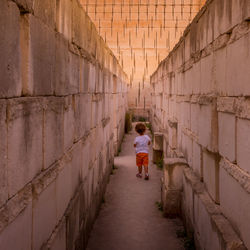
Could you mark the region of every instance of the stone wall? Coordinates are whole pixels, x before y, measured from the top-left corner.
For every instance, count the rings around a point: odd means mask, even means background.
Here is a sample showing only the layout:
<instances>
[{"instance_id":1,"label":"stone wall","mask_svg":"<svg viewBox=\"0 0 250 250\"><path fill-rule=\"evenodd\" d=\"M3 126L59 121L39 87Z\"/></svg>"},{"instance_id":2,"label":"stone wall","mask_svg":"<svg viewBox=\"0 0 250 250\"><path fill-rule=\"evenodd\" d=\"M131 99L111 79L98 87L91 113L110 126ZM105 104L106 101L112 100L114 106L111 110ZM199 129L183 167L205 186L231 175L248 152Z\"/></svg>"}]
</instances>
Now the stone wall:
<instances>
[{"instance_id":1,"label":"stone wall","mask_svg":"<svg viewBox=\"0 0 250 250\"><path fill-rule=\"evenodd\" d=\"M99 36L94 25L76 0L1 0L0 7L0 80L0 223L0 249L10 250L15 249L84 249L89 231L101 201L110 170L113 164L113 159L123 135L125 113L127 109L127 78L111 51Z\"/></svg>"},{"instance_id":2,"label":"stone wall","mask_svg":"<svg viewBox=\"0 0 250 250\"><path fill-rule=\"evenodd\" d=\"M249 165L250 153L250 98L250 2L246 0L209 0L184 33L184 35L171 53L159 66L157 70L151 77L152 101L151 120L155 131L160 131L164 133L164 157L177 159L184 158L189 166L182 171L182 200L181 205L187 227L189 231L193 230L197 245L202 249L244 249L244 245L250 250L250 240L249 236L250 228L250 188L250 169Z\"/></svg>"}]
</instances>

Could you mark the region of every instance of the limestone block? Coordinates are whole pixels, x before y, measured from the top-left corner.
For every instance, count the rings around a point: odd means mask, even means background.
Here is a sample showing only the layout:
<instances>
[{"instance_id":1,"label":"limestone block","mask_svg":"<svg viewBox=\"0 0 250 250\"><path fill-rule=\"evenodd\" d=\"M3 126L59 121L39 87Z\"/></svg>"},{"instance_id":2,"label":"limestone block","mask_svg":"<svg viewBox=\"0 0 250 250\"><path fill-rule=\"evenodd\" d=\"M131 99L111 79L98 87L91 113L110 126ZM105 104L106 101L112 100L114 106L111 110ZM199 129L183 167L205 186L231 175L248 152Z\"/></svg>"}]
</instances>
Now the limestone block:
<instances>
[{"instance_id":1,"label":"limestone block","mask_svg":"<svg viewBox=\"0 0 250 250\"><path fill-rule=\"evenodd\" d=\"M22 98L18 99L13 99L8 101L8 182L9 196L11 197L29 182L42 170L43 158L43 108L42 99L28 98Z\"/></svg>"},{"instance_id":2,"label":"limestone block","mask_svg":"<svg viewBox=\"0 0 250 250\"><path fill-rule=\"evenodd\" d=\"M181 105L180 119L181 125L185 128L190 129L191 127L191 110L190 103L186 102L182 102Z\"/></svg>"},{"instance_id":3,"label":"limestone block","mask_svg":"<svg viewBox=\"0 0 250 250\"><path fill-rule=\"evenodd\" d=\"M192 166L192 153L193 145L192 147L193 142L192 138L187 135L183 133L182 138L182 143L181 150L185 158L190 166Z\"/></svg>"},{"instance_id":4,"label":"limestone block","mask_svg":"<svg viewBox=\"0 0 250 250\"><path fill-rule=\"evenodd\" d=\"M241 239L242 239L247 249L250 249L250 241L249 236L250 226L248 222L250 221L250 213L249 215L250 204L249 193L241 187L239 182L238 182L228 173L224 167L221 167L220 172L220 205L224 215L225 215L232 224L237 232L240 232Z\"/></svg>"},{"instance_id":5,"label":"limestone block","mask_svg":"<svg viewBox=\"0 0 250 250\"><path fill-rule=\"evenodd\" d=\"M91 110L91 97L87 94L82 94L80 95L76 95L75 98L75 137L74 135L75 141L76 141L83 137L86 132L90 129L91 125L91 114L88 114L89 110L90 112L90 109L92 114L93 110Z\"/></svg>"},{"instance_id":6,"label":"limestone block","mask_svg":"<svg viewBox=\"0 0 250 250\"><path fill-rule=\"evenodd\" d=\"M207 151L203 151L203 179L208 192L212 199L217 203L221 202L220 201L219 190L219 174L220 170L219 165L219 161L218 156Z\"/></svg>"},{"instance_id":7,"label":"limestone block","mask_svg":"<svg viewBox=\"0 0 250 250\"><path fill-rule=\"evenodd\" d=\"M153 148L156 150L158 150L162 151L163 149L163 134L159 132L154 132Z\"/></svg>"},{"instance_id":8,"label":"limestone block","mask_svg":"<svg viewBox=\"0 0 250 250\"><path fill-rule=\"evenodd\" d=\"M31 60L30 66L33 70L30 70L31 78L30 76L30 81L28 84L28 91L25 92L32 93L36 95L51 95L54 90L54 82L55 60L55 34L53 30L49 28L38 19L29 14L30 32L30 56L31 54L30 62Z\"/></svg>"},{"instance_id":9,"label":"limestone block","mask_svg":"<svg viewBox=\"0 0 250 250\"><path fill-rule=\"evenodd\" d=\"M238 165L244 170L250 173L250 168L249 164L250 158L250 141L248 136L245 135L248 135L250 132L250 121L248 120L242 119L238 119L237 122L237 142L236 149L237 149L236 153L236 157Z\"/></svg>"},{"instance_id":10,"label":"limestone block","mask_svg":"<svg viewBox=\"0 0 250 250\"><path fill-rule=\"evenodd\" d=\"M208 196L207 194L201 194L199 195L195 194L194 197L194 211L193 211L195 219L195 224L194 228L195 232L195 236L197 237L197 240L201 246L206 246L207 249L221 249L219 236L214 228L214 224L212 220L212 215L215 215L219 213L219 212L218 208L217 210L214 204Z\"/></svg>"},{"instance_id":11,"label":"limestone block","mask_svg":"<svg viewBox=\"0 0 250 250\"><path fill-rule=\"evenodd\" d=\"M44 1L37 0L33 0L34 2L34 15L44 22L45 24L49 26L53 29L55 29L56 19L56 0L42 0Z\"/></svg>"},{"instance_id":12,"label":"limestone block","mask_svg":"<svg viewBox=\"0 0 250 250\"><path fill-rule=\"evenodd\" d=\"M191 103L190 119L191 125L191 130L194 135L198 136L199 130L199 126L200 112L199 114L200 110L200 106L197 104L193 104Z\"/></svg>"},{"instance_id":13,"label":"limestone block","mask_svg":"<svg viewBox=\"0 0 250 250\"><path fill-rule=\"evenodd\" d=\"M183 189L182 204L182 208L185 214L185 223L187 228L189 229L193 229L194 223L194 213L193 215L194 207L194 192L193 192L191 184L190 184L184 174L183 177Z\"/></svg>"},{"instance_id":14,"label":"limestone block","mask_svg":"<svg viewBox=\"0 0 250 250\"><path fill-rule=\"evenodd\" d=\"M82 156L82 143L80 142L76 144L75 144L70 153L72 154L72 161L70 165L69 164L69 168L71 168L71 181L73 194L75 194L78 188L79 188L80 182L81 172L82 164L84 164Z\"/></svg>"},{"instance_id":15,"label":"limestone block","mask_svg":"<svg viewBox=\"0 0 250 250\"><path fill-rule=\"evenodd\" d=\"M202 151L201 146L194 141L193 142L192 147L193 145L192 154L192 164L191 166L195 173L202 178L203 176L203 167L202 163L203 165L202 158Z\"/></svg>"},{"instance_id":16,"label":"limestone block","mask_svg":"<svg viewBox=\"0 0 250 250\"><path fill-rule=\"evenodd\" d=\"M55 94L58 95L64 95L72 93L74 93L70 87L70 73L69 54L70 54L68 50L68 41L64 39L64 37L59 34L56 35L55 60L55 73L54 77L55 85Z\"/></svg>"},{"instance_id":17,"label":"limestone block","mask_svg":"<svg viewBox=\"0 0 250 250\"><path fill-rule=\"evenodd\" d=\"M20 25L19 21L20 17L20 13L18 8L16 4L10 1L2 0L0 4L0 30L1 28L0 37L1 44L0 53L0 62L1 66L0 68L1 84L0 97L11 97L20 96L22 88L20 75L21 71L20 66Z\"/></svg>"},{"instance_id":18,"label":"limestone block","mask_svg":"<svg viewBox=\"0 0 250 250\"><path fill-rule=\"evenodd\" d=\"M89 87L88 89L90 93L94 93L95 91L96 78L95 65L90 63L89 66Z\"/></svg>"},{"instance_id":19,"label":"limestone block","mask_svg":"<svg viewBox=\"0 0 250 250\"><path fill-rule=\"evenodd\" d=\"M55 227L58 221L57 220L57 209L55 196L56 194L56 183L52 182L48 187L33 200L33 211L32 215L33 221L33 228L32 235L33 249L39 250L42 246L48 239Z\"/></svg>"},{"instance_id":20,"label":"limestone block","mask_svg":"<svg viewBox=\"0 0 250 250\"><path fill-rule=\"evenodd\" d=\"M64 130L63 126L64 122L63 114L64 108L64 100L63 98L55 97L49 97L45 99L45 107L44 130L44 168L48 168L49 167L55 162L60 159L63 153L64 144L64 140L63 136Z\"/></svg>"},{"instance_id":21,"label":"limestone block","mask_svg":"<svg viewBox=\"0 0 250 250\"><path fill-rule=\"evenodd\" d=\"M61 0L56 2L56 28L59 33L63 34L64 37L69 41L71 40L72 26L72 2L67 0Z\"/></svg>"},{"instance_id":22,"label":"limestone block","mask_svg":"<svg viewBox=\"0 0 250 250\"><path fill-rule=\"evenodd\" d=\"M74 167L72 163L72 156L71 154L67 154L67 155L63 160L60 167L56 181L56 192L55 197L57 209L57 214L56 214L58 222L60 220L66 211L67 207L68 207L69 203L73 196L72 172L72 170L73 166Z\"/></svg>"},{"instance_id":23,"label":"limestone block","mask_svg":"<svg viewBox=\"0 0 250 250\"><path fill-rule=\"evenodd\" d=\"M200 105L199 117L198 124L198 130L199 130L198 134L199 138L199 142L202 146L207 148L211 151L216 152L218 147L218 126L217 122L218 118L218 114L216 110L216 105L214 104L210 104L208 105Z\"/></svg>"},{"instance_id":24,"label":"limestone block","mask_svg":"<svg viewBox=\"0 0 250 250\"><path fill-rule=\"evenodd\" d=\"M234 162L236 158L235 157L236 136L235 133L236 123L236 119L234 114L231 114L219 112L218 120L219 122L219 138L218 136L219 143L218 141L219 147L219 153L223 156L227 158L232 162Z\"/></svg>"},{"instance_id":25,"label":"limestone block","mask_svg":"<svg viewBox=\"0 0 250 250\"><path fill-rule=\"evenodd\" d=\"M0 100L0 136L1 140L0 147L0 207L8 198L8 194L7 179L8 181L7 174L7 132L6 113L6 101L4 100Z\"/></svg>"},{"instance_id":26,"label":"limestone block","mask_svg":"<svg viewBox=\"0 0 250 250\"><path fill-rule=\"evenodd\" d=\"M16 218L13 222L6 227L5 230L1 232L0 243L0 249L23 249L21 250L27 249L31 249L32 245L32 238L31 240L32 232L32 207L31 202ZM24 228L24 224L25 226L25 231Z\"/></svg>"},{"instance_id":27,"label":"limestone block","mask_svg":"<svg viewBox=\"0 0 250 250\"><path fill-rule=\"evenodd\" d=\"M83 161L81 165L81 171L80 169L81 177L82 181L83 181L87 178L88 172L90 165L90 157L91 153L90 151L92 147L91 148L91 143L89 139L85 141L82 147L82 159Z\"/></svg>"},{"instance_id":28,"label":"limestone block","mask_svg":"<svg viewBox=\"0 0 250 250\"><path fill-rule=\"evenodd\" d=\"M236 41L228 45L227 48L226 68L227 94L231 96L243 95L248 96L250 93L249 79L250 75L249 67L250 69L250 32L247 35Z\"/></svg>"},{"instance_id":29,"label":"limestone block","mask_svg":"<svg viewBox=\"0 0 250 250\"><path fill-rule=\"evenodd\" d=\"M226 47L224 48L222 48L214 52L215 54L215 75L215 79L218 92L219 90L220 95L224 96L228 94L227 89L226 72L227 58Z\"/></svg>"},{"instance_id":30,"label":"limestone block","mask_svg":"<svg viewBox=\"0 0 250 250\"><path fill-rule=\"evenodd\" d=\"M65 97L64 102L64 151L68 149L73 145L74 141L74 114L73 97L71 96L67 96L69 97Z\"/></svg>"},{"instance_id":31,"label":"limestone block","mask_svg":"<svg viewBox=\"0 0 250 250\"><path fill-rule=\"evenodd\" d=\"M183 171L185 166L187 166L187 161L183 158L164 158L164 182L165 186L169 189L177 190L181 191L183 187Z\"/></svg>"},{"instance_id":32,"label":"limestone block","mask_svg":"<svg viewBox=\"0 0 250 250\"><path fill-rule=\"evenodd\" d=\"M80 86L81 92L86 93L88 92L89 86L90 70L90 64L87 60L83 59L82 60L82 65L81 69L82 77L80 82Z\"/></svg>"},{"instance_id":33,"label":"limestone block","mask_svg":"<svg viewBox=\"0 0 250 250\"><path fill-rule=\"evenodd\" d=\"M77 0L73 0L72 3L72 41L80 47L83 48L85 48L87 44L86 43L86 37L90 37L90 34L87 33L86 24L86 14L80 4ZM83 28L84 26L84 30Z\"/></svg>"},{"instance_id":34,"label":"limestone block","mask_svg":"<svg viewBox=\"0 0 250 250\"><path fill-rule=\"evenodd\" d=\"M70 88L73 93L79 93L80 91L80 59L78 55L71 53L69 55L69 65L70 71L69 80L69 84Z\"/></svg>"},{"instance_id":35,"label":"limestone block","mask_svg":"<svg viewBox=\"0 0 250 250\"><path fill-rule=\"evenodd\" d=\"M212 92L215 88L214 74L213 69L214 66L213 61L213 55L211 55L201 59L201 94L208 94Z\"/></svg>"},{"instance_id":36,"label":"limestone block","mask_svg":"<svg viewBox=\"0 0 250 250\"><path fill-rule=\"evenodd\" d=\"M177 148L177 122L175 122L169 121L168 124L169 125L168 128L168 132L169 146L173 149Z\"/></svg>"}]
</instances>

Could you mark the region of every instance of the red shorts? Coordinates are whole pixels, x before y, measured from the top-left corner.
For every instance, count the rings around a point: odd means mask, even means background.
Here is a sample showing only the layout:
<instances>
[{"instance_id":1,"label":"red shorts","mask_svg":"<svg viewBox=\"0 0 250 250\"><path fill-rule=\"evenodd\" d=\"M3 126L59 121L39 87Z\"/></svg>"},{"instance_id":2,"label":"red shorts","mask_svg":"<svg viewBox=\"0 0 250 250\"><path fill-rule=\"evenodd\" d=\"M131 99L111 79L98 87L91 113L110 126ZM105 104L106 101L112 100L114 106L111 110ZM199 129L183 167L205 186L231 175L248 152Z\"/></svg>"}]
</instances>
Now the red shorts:
<instances>
[{"instance_id":1,"label":"red shorts","mask_svg":"<svg viewBox=\"0 0 250 250\"><path fill-rule=\"evenodd\" d=\"M143 166L141 165L145 166L148 166L148 153L139 153L137 154L136 155L136 165L139 167Z\"/></svg>"}]
</instances>

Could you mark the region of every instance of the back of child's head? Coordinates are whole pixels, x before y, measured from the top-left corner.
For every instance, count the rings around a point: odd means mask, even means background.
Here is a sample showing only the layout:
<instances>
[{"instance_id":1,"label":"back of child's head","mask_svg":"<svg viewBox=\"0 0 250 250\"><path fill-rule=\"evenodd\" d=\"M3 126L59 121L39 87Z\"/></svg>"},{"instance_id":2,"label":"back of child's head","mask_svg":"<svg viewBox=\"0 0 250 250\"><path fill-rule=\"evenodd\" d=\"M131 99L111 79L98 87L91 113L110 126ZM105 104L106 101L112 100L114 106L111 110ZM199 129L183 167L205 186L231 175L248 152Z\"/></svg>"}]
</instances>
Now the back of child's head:
<instances>
[{"instance_id":1,"label":"back of child's head","mask_svg":"<svg viewBox=\"0 0 250 250\"><path fill-rule=\"evenodd\" d=\"M141 135L143 135L146 129L146 126L142 123L137 123L135 127L136 132L140 134Z\"/></svg>"}]
</instances>

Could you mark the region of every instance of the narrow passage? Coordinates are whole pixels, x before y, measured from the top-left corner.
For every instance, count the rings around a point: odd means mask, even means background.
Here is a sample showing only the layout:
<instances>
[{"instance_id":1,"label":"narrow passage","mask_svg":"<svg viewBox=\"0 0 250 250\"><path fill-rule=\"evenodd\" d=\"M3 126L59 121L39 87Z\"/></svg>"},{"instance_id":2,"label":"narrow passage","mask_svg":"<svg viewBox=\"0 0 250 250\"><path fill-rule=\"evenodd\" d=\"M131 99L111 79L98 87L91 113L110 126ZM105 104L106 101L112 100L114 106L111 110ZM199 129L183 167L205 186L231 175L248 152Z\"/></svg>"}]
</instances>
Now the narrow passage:
<instances>
[{"instance_id":1,"label":"narrow passage","mask_svg":"<svg viewBox=\"0 0 250 250\"><path fill-rule=\"evenodd\" d=\"M119 156L115 158L115 166L119 168L111 176L107 189L104 202L99 215L92 230L87 250L146 250L169 250L184 249L182 242L176 236L176 231L182 228L182 222L178 219L167 219L163 217L161 211L159 211L155 203L160 200L160 180L162 173L152 162L152 149L150 149L150 158L149 171L150 177L149 181L136 178L137 169L135 163L135 154L133 146L133 142L137 132L133 131L125 135Z\"/></svg>"}]
</instances>

